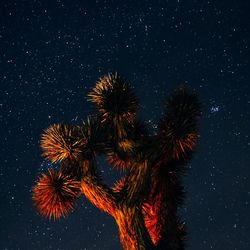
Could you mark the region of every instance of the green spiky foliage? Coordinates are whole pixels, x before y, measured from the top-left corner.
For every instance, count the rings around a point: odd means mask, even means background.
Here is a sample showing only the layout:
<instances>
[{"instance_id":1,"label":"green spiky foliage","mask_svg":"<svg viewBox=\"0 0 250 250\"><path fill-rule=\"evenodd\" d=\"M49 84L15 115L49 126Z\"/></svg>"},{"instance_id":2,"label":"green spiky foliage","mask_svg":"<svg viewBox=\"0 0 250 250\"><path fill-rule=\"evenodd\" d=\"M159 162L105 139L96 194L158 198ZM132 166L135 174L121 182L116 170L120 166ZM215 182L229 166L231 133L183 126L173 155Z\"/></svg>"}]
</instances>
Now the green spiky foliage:
<instances>
[{"instance_id":1,"label":"green spiky foliage","mask_svg":"<svg viewBox=\"0 0 250 250\"><path fill-rule=\"evenodd\" d=\"M83 194L98 208L114 217L118 226L122 247L126 250L181 250L185 248L186 232L185 226L178 214L178 209L183 203L185 194L182 182L182 176L188 170L186 166L197 144L198 136L197 122L201 113L199 100L195 94L187 88L182 86L176 89L165 102L164 113L158 124L158 132L152 136L148 131L147 126L136 118L138 102L134 92L125 79L115 72L104 76L97 81L96 85L88 95L89 100L97 107L97 114L87 118L85 122L76 126L71 126L63 124L55 124L46 129L42 135L41 142L42 156L53 163L60 163L60 169L42 174L37 181L33 189L33 201L40 214L46 217L57 219L61 216L65 216L74 208L75 200ZM111 187L103 183L98 167L97 158L100 154L107 158L107 163L114 167L114 170L123 171L124 176Z\"/></svg>"}]
</instances>

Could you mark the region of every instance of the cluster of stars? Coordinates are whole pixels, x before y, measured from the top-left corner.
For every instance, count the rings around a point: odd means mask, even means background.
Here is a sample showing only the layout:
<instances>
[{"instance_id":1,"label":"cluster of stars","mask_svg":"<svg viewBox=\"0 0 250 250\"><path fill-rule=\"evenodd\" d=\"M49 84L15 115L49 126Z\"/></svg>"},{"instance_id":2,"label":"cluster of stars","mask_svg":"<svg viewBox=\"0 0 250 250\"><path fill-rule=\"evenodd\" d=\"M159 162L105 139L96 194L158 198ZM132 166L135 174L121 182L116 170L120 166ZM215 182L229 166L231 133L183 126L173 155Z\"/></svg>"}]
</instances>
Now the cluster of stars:
<instances>
[{"instance_id":1,"label":"cluster of stars","mask_svg":"<svg viewBox=\"0 0 250 250\"><path fill-rule=\"evenodd\" d=\"M203 105L203 114L200 125L201 138L186 181L188 199L182 213L187 222L191 239L188 243L191 249L232 249L245 250L250 249L248 217L250 195L248 177L250 172L248 167L250 143L249 131L250 121L249 56L249 41L248 8L242 1L234 4L229 1L194 1L188 4L185 0L167 1L122 2L96 1L89 3L58 0L48 5L42 1L35 0L26 2L14 1L5 1L2 5L2 18L0 24L0 40L2 52L0 58L0 79L2 88L0 106L0 121L2 126L0 182L4 202L0 209L1 230L0 243L1 249L27 249L31 246L35 249L77 249L120 249L118 232L114 222L90 205L86 199L80 200L77 209L68 219L55 223L43 220L37 215L31 204L30 189L33 185L38 171L52 167L46 162L41 162L39 147L39 141L42 130L51 124L61 122L77 124L89 114L94 112L84 97L99 77L109 72L118 71L128 78L139 97L141 105L139 113L151 128L153 133L157 130L157 123L162 113L165 97L177 86L184 83L197 90ZM110 169L105 169L103 174L112 181L116 177Z\"/></svg>"}]
</instances>

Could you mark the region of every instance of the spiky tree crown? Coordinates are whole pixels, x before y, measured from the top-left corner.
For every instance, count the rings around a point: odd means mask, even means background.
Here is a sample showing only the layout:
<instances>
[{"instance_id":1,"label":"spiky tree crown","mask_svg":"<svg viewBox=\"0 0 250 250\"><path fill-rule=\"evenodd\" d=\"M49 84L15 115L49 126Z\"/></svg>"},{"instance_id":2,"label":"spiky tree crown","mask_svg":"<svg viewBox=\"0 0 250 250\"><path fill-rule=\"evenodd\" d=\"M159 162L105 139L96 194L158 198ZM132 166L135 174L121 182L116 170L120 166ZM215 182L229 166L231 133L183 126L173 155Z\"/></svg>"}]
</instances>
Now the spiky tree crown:
<instances>
[{"instance_id":1,"label":"spiky tree crown","mask_svg":"<svg viewBox=\"0 0 250 250\"><path fill-rule=\"evenodd\" d=\"M125 80L119 75L116 73L114 74L109 74L104 76L99 79L92 91L88 94L89 100L95 104L99 110L102 118L102 121L106 121L111 119L124 120L131 122L133 121L137 108L137 100L131 88Z\"/></svg>"},{"instance_id":2,"label":"spiky tree crown","mask_svg":"<svg viewBox=\"0 0 250 250\"><path fill-rule=\"evenodd\" d=\"M40 214L46 217L57 219L61 216L65 216L73 210L76 198L83 194L96 206L114 217L118 225L122 245L125 250L154 249L164 249L179 250L184 249L185 228L177 214L177 208L183 203L184 195L181 178L185 169L185 165L194 150L198 137L197 120L201 113L200 104L196 95L187 88L183 86L175 90L166 102L164 115L159 122L157 134L150 135L144 123L137 120L136 115L138 104L136 97L128 83L119 74L115 73L101 77L88 95L89 100L97 106L98 114L89 118L79 126L71 126L64 124L55 124L46 129L42 135L41 142L42 156L53 163L59 163L61 169L57 170L50 169L47 173L40 176L33 189L33 201ZM99 155L105 155L108 163L117 169L126 169L125 175L111 188L104 184L98 171L96 157Z\"/></svg>"},{"instance_id":3,"label":"spiky tree crown","mask_svg":"<svg viewBox=\"0 0 250 250\"><path fill-rule=\"evenodd\" d=\"M200 103L196 95L190 91L187 87L182 86L177 89L174 92L167 101L165 107L165 112L164 116L160 121L158 127L159 131L158 132L160 147L162 152L170 151L171 153L167 157L171 157L174 159L180 159L187 158L189 153L193 151L196 144L198 138L197 123L197 119L200 117L201 113Z\"/></svg>"},{"instance_id":4,"label":"spiky tree crown","mask_svg":"<svg viewBox=\"0 0 250 250\"><path fill-rule=\"evenodd\" d=\"M86 141L84 137L80 137L79 131L79 127L73 127L63 124L54 124L44 131L41 140L41 147L43 151L42 156L46 159L50 160L53 163L60 162L67 159L72 160L72 161L77 159L81 153L81 149L84 145Z\"/></svg>"},{"instance_id":5,"label":"spiky tree crown","mask_svg":"<svg viewBox=\"0 0 250 250\"><path fill-rule=\"evenodd\" d=\"M47 174L42 174L39 178L36 185L33 189L33 197L34 203L38 210L41 215L45 217L57 219L61 216L66 216L69 212L73 210L76 199L79 194L80 182L73 178L67 175L60 171L55 171L52 169L50 169Z\"/></svg>"}]
</instances>

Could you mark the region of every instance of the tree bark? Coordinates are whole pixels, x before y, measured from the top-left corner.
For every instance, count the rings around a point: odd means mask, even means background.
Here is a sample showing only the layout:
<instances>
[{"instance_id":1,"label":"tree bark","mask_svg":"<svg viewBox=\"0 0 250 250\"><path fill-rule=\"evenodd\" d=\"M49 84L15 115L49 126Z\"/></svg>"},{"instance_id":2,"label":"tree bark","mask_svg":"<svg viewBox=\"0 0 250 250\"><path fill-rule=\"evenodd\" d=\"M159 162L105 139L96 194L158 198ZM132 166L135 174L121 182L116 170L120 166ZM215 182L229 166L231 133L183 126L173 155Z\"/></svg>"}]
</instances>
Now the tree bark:
<instances>
[{"instance_id":1,"label":"tree bark","mask_svg":"<svg viewBox=\"0 0 250 250\"><path fill-rule=\"evenodd\" d=\"M135 207L128 207L125 205L121 206L123 207L117 209L114 214L114 217L118 226L120 235L120 240L124 250L154 250L156 249L152 242L149 234L145 226L142 213L141 212L141 208Z\"/></svg>"}]
</instances>

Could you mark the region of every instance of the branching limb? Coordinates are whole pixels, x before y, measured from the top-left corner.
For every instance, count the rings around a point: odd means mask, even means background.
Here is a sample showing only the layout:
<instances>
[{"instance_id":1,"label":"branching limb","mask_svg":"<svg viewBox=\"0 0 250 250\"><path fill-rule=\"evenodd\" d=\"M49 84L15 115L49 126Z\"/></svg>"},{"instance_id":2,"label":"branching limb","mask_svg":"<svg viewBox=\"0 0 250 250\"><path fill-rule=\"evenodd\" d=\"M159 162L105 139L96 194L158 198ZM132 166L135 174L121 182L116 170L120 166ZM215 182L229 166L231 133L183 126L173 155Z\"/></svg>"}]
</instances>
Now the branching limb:
<instances>
[{"instance_id":1,"label":"branching limb","mask_svg":"<svg viewBox=\"0 0 250 250\"><path fill-rule=\"evenodd\" d=\"M84 172L83 176L81 180L81 190L82 192L90 201L92 203L98 208L105 212L106 212L112 215L114 212L116 205L116 200L113 191L109 187L102 183L100 178L96 173L94 168L93 161L84 161L80 163L82 167Z\"/></svg>"},{"instance_id":2,"label":"branching limb","mask_svg":"<svg viewBox=\"0 0 250 250\"><path fill-rule=\"evenodd\" d=\"M127 177L126 177L124 186L122 190L121 189L121 193L123 196L123 201L126 201L127 204L132 204L130 205L136 204L140 206L145 198L149 191L150 185L150 175L151 171L150 169L150 165L147 160L138 163L134 163Z\"/></svg>"}]
</instances>

